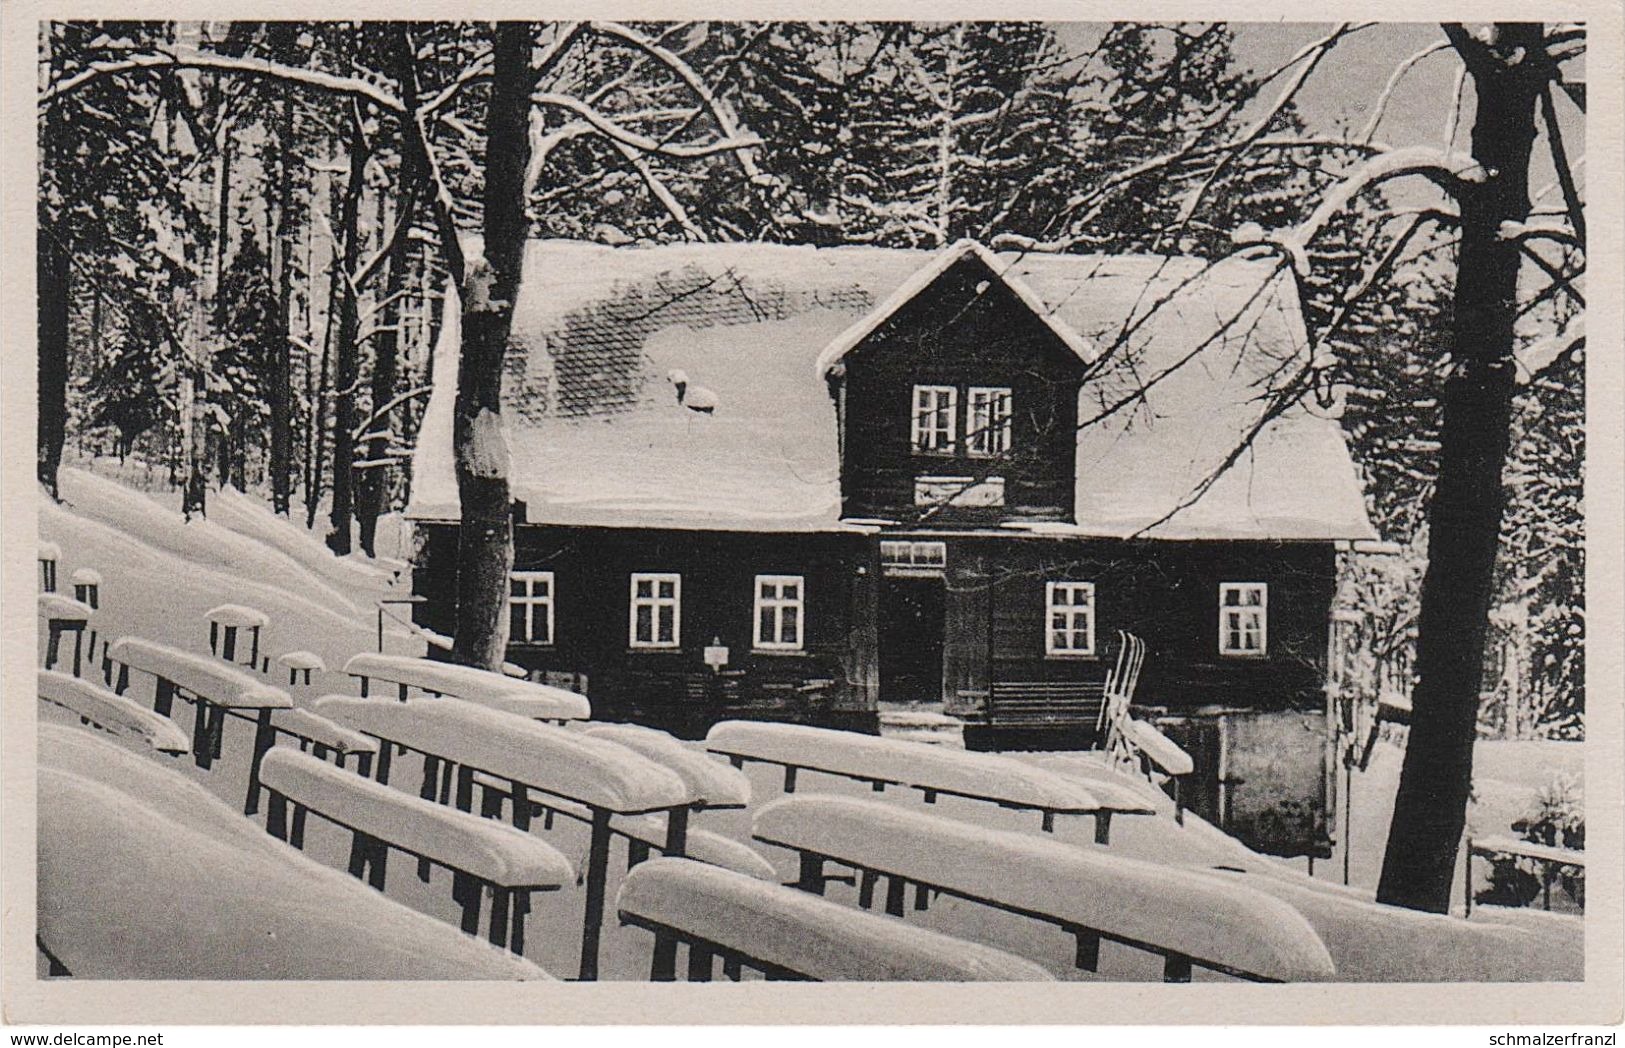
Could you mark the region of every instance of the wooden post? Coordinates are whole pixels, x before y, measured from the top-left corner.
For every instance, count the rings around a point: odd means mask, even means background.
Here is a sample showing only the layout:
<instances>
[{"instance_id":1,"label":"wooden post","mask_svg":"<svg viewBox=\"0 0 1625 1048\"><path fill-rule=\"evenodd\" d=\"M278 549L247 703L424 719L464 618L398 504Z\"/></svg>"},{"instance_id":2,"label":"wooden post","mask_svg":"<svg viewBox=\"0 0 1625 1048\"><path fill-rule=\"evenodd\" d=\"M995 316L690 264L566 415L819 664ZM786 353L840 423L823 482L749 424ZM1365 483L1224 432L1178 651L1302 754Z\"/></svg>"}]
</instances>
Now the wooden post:
<instances>
[{"instance_id":1,"label":"wooden post","mask_svg":"<svg viewBox=\"0 0 1625 1048\"><path fill-rule=\"evenodd\" d=\"M823 895L825 890L824 866L825 862L823 857L809 851L802 851L799 855L799 873L795 888L817 895Z\"/></svg>"},{"instance_id":2,"label":"wooden post","mask_svg":"<svg viewBox=\"0 0 1625 1048\"><path fill-rule=\"evenodd\" d=\"M262 708L258 712L245 806L245 815L253 815L258 811L260 788L260 769L263 758L271 749L275 741L275 730L271 718L272 712L270 708Z\"/></svg>"},{"instance_id":3,"label":"wooden post","mask_svg":"<svg viewBox=\"0 0 1625 1048\"><path fill-rule=\"evenodd\" d=\"M598 974L599 948L607 874L610 838L610 811L595 807L592 811L592 826L586 880L587 893L583 929L579 979L583 981L596 981Z\"/></svg>"},{"instance_id":4,"label":"wooden post","mask_svg":"<svg viewBox=\"0 0 1625 1048\"><path fill-rule=\"evenodd\" d=\"M888 879L886 902L886 911L888 915L896 917L904 917L904 905L907 882L903 877L892 875Z\"/></svg>"},{"instance_id":5,"label":"wooden post","mask_svg":"<svg viewBox=\"0 0 1625 1048\"><path fill-rule=\"evenodd\" d=\"M709 982L712 978L714 954L710 947L695 941L691 941L688 948L688 982Z\"/></svg>"},{"instance_id":6,"label":"wooden post","mask_svg":"<svg viewBox=\"0 0 1625 1048\"><path fill-rule=\"evenodd\" d=\"M667 837L663 852L668 857L684 857L686 853L687 828L689 819L689 810L685 805L668 809Z\"/></svg>"},{"instance_id":7,"label":"wooden post","mask_svg":"<svg viewBox=\"0 0 1625 1048\"><path fill-rule=\"evenodd\" d=\"M663 928L656 931L651 967L650 980L654 982L666 982L675 981L675 961L678 942L674 932Z\"/></svg>"}]
</instances>

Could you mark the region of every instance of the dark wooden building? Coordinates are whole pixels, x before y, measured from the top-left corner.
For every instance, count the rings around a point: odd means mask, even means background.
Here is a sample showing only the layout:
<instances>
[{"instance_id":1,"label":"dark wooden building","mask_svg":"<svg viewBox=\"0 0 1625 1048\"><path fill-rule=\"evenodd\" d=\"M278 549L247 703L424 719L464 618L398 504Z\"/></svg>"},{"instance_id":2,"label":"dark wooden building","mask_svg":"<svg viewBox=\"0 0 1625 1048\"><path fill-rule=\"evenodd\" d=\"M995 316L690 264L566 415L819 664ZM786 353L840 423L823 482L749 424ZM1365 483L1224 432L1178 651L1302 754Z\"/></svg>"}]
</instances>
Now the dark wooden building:
<instances>
[{"instance_id":1,"label":"dark wooden building","mask_svg":"<svg viewBox=\"0 0 1625 1048\"><path fill-rule=\"evenodd\" d=\"M536 241L529 254L504 391L517 517L509 659L541 677L580 685L600 718L637 720L696 736L720 718L757 717L875 730L882 704L928 705L968 717L972 745L1088 745L1087 732L1066 739L974 728L998 696L1038 685L1098 687L1123 630L1143 637L1151 649L1136 700L1225 764L1224 720L1281 714L1295 726L1320 718L1337 544L1371 537L1360 487L1337 424L1301 405L1258 427L1271 393L1308 363L1296 291L1271 260L997 254L969 241L940 252L717 244L621 249ZM412 509L420 533L414 575L421 624L447 634L455 628L456 491L450 456L451 388L433 393L414 464ZM456 316L437 349L436 375L456 375ZM1232 802L1216 770L1210 807ZM1279 746L1319 747L1288 732Z\"/></svg>"}]
</instances>

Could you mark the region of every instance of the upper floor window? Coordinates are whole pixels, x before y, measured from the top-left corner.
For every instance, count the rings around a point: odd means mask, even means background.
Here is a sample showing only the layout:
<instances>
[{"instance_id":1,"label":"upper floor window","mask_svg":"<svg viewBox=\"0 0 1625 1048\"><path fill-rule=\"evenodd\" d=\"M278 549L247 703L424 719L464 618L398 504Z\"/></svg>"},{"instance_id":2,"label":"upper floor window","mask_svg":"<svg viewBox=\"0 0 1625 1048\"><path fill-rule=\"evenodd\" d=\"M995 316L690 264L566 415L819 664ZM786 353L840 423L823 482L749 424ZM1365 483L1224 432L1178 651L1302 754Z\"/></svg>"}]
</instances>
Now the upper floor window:
<instances>
[{"instance_id":1,"label":"upper floor window","mask_svg":"<svg viewBox=\"0 0 1625 1048\"><path fill-rule=\"evenodd\" d=\"M549 645L553 643L554 621L554 574L547 571L513 571L510 576L510 643Z\"/></svg>"},{"instance_id":2,"label":"upper floor window","mask_svg":"<svg viewBox=\"0 0 1625 1048\"><path fill-rule=\"evenodd\" d=\"M1268 589L1265 583L1221 583L1219 595L1219 653L1223 655L1244 656L1264 656L1267 652L1267 611Z\"/></svg>"},{"instance_id":3,"label":"upper floor window","mask_svg":"<svg viewBox=\"0 0 1625 1048\"><path fill-rule=\"evenodd\" d=\"M797 575L757 575L755 582L756 591L754 609L755 622L754 647L766 650L800 650L804 647L803 634L805 591L804 577Z\"/></svg>"},{"instance_id":4,"label":"upper floor window","mask_svg":"<svg viewBox=\"0 0 1625 1048\"><path fill-rule=\"evenodd\" d=\"M911 433L912 446L917 452L949 454L954 449L958 408L958 389L952 386L915 385L913 389L913 409Z\"/></svg>"},{"instance_id":5,"label":"upper floor window","mask_svg":"<svg viewBox=\"0 0 1625 1048\"><path fill-rule=\"evenodd\" d=\"M681 600L681 576L675 573L632 573L631 579L630 624L630 646L634 648L675 648L679 647Z\"/></svg>"},{"instance_id":6,"label":"upper floor window","mask_svg":"<svg viewBox=\"0 0 1625 1048\"><path fill-rule=\"evenodd\" d=\"M1046 584L1047 621L1046 640L1046 655L1095 655L1095 588L1093 582L1071 581L1054 581Z\"/></svg>"},{"instance_id":7,"label":"upper floor window","mask_svg":"<svg viewBox=\"0 0 1625 1048\"><path fill-rule=\"evenodd\" d=\"M979 456L995 456L1009 451L1011 446L1012 395L1008 387L972 387L968 390L965 435L968 454Z\"/></svg>"}]
</instances>

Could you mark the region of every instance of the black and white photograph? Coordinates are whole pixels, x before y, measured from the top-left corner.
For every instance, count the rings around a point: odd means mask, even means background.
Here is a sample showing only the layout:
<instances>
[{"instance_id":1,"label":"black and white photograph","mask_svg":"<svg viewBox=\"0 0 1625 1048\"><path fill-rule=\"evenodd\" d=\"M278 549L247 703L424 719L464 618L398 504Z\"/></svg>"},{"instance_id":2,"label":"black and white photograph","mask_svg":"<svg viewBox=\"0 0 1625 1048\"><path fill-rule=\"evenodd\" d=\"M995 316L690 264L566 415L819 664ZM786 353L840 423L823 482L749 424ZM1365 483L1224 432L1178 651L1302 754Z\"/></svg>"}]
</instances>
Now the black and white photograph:
<instances>
[{"instance_id":1,"label":"black and white photograph","mask_svg":"<svg viewBox=\"0 0 1625 1048\"><path fill-rule=\"evenodd\" d=\"M1149 10L1078 6L1075 18L903 20L511 20L377 8L374 20L178 19L158 4L129 4L129 20L9 14L10 55L34 53L31 97L11 97L8 171L34 186L33 212L8 207L7 282L35 316L8 309L7 443L37 456L9 468L7 632L26 642L25 601L36 604L33 665L7 664L7 724L32 726L28 829L32 984L43 994L134 981L360 982L487 983L1018 983L1082 1014L1138 983L1215 1000L1244 983L1417 984L1587 984L1587 816L1615 821L1593 905L1618 920L1618 741L1588 742L1587 644L1608 732L1618 733L1618 626L1588 627L1588 542L1588 295L1611 301L1604 355L1617 354L1619 285L1587 280L1588 76L1600 68L1617 117L1618 66L1586 55L1601 23L1432 21L1126 21Z\"/></svg>"}]
</instances>

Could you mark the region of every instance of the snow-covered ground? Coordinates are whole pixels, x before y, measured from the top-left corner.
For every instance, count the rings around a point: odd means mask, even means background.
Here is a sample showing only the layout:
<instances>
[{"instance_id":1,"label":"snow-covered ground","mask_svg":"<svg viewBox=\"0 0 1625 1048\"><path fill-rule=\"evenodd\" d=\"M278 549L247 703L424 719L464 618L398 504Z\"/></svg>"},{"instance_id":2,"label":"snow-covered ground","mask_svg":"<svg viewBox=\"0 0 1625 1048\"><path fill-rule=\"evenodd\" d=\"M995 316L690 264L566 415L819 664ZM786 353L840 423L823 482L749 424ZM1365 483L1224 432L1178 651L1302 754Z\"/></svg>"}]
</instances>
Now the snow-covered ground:
<instances>
[{"instance_id":1,"label":"snow-covered ground","mask_svg":"<svg viewBox=\"0 0 1625 1048\"><path fill-rule=\"evenodd\" d=\"M209 519L184 525L170 496L150 496L79 469L62 472L63 505L41 505L40 537L61 547L60 576L88 567L102 574L101 606L91 620L104 642L128 634L209 656L207 610L232 602L268 615L261 651L273 658L292 649L314 652L330 668L291 688L274 660L266 682L288 691L296 708L309 709L321 694L358 694L342 668L351 656L377 649L375 600L405 591L397 563L333 558L313 533L270 514L249 496L214 495ZM1380 745L1370 770L1357 780L1352 888L1329 882L1325 863L1311 880L1301 868L1255 854L1194 816L1176 824L1167 798L1123 781L1116 787L1152 801L1156 815L1120 816L1113 823L1109 853L1178 870L1170 884L1198 870L1203 877L1232 876L1298 910L1326 941L1340 980L1485 978L1568 979L1580 977L1581 923L1571 918L1476 907L1471 922L1398 913L1370 902L1399 751ZM361 890L346 874L351 834L319 819L308 820L304 857L264 834L263 819L241 817L252 739L248 724L227 723L222 759L204 773L187 758L159 758L137 737L117 742L126 755L162 770L179 803L186 790L203 790L220 802L208 817L233 831L178 829L163 811L120 818L121 808L103 796L120 785L65 783L112 813L103 821L126 847L151 859L201 861L204 836L213 862L229 854L247 871L280 869L277 892L308 859L337 872L309 883ZM908 911L907 923L1014 954L1063 979L1156 979L1162 971L1155 959L1106 943L1099 975L1074 969L1074 938L1054 926L945 897L923 912ZM1557 764L1578 767L1579 747L1556 744L1484 744L1474 819L1503 833ZM803 771L796 795L843 795L958 821L971 829L1039 837L1037 816L948 795L926 809L917 791L891 789L875 794L867 783ZM579 955L585 888L575 882L535 897L524 957L558 976L574 975ZM784 794L781 768L747 764L750 807L699 812L692 825L770 862L781 881L795 880L795 854L752 841L753 815ZM396 857L382 898L367 889L359 897L391 906L409 935L421 934L410 910L433 919L461 944L449 874L437 868L426 883ZM605 979L647 979L653 938L646 931L617 926L612 900L626 874L626 841L612 847L600 974ZM574 818L558 818L549 830L537 819L530 831L554 846L577 871L585 869L589 831ZM1106 783L1112 774L1088 755L1020 755L1036 770ZM166 910L131 886L110 882L123 895L107 906L106 921L130 921ZM1096 850L1090 816L1061 816L1045 844ZM175 923L176 935L210 922L241 922L245 911L208 894L207 921ZM416 758L396 758L391 785L416 796L422 775ZM384 634L388 654L422 655L423 639L393 625ZM41 703L40 718L108 745L60 706ZM858 886L834 882L827 897L846 908L856 906ZM152 678L137 674L128 695L151 709ZM318 919L339 924L361 920L336 900ZM175 703L174 718L189 738L194 707ZM43 847L42 885L64 876ZM902 730L933 731L940 724L896 724ZM149 787L139 807L162 809ZM1197 980L1225 978L1198 970ZM71 814L55 803L53 817Z\"/></svg>"}]
</instances>

